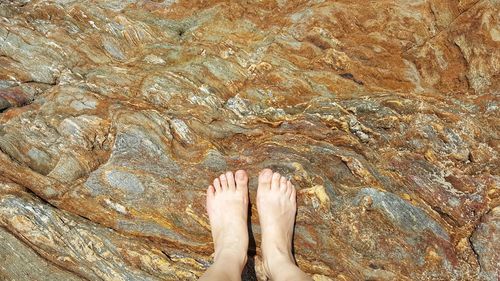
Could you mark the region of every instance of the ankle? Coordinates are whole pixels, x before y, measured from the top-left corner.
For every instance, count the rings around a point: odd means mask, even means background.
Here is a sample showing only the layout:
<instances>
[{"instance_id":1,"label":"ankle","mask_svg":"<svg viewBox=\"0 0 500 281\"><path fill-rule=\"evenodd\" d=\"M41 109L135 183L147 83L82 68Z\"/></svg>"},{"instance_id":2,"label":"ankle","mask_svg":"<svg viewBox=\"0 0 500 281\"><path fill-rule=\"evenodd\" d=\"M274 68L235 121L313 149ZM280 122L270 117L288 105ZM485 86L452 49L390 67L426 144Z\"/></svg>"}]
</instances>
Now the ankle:
<instances>
[{"instance_id":1,"label":"ankle","mask_svg":"<svg viewBox=\"0 0 500 281\"><path fill-rule=\"evenodd\" d=\"M263 241L261 246L264 260L269 260L284 261L282 262L288 261L292 263L295 263L292 253L291 241L283 241L285 240L277 241L271 238L263 236Z\"/></svg>"},{"instance_id":2,"label":"ankle","mask_svg":"<svg viewBox=\"0 0 500 281\"><path fill-rule=\"evenodd\" d=\"M288 258L284 258L284 259L263 260L263 267L265 275L271 280L288 280L280 277L287 276L289 272L293 272L297 266L296 266L295 262L294 262Z\"/></svg>"},{"instance_id":3,"label":"ankle","mask_svg":"<svg viewBox=\"0 0 500 281\"><path fill-rule=\"evenodd\" d=\"M245 252L236 251L232 249L221 249L220 251L216 251L214 258L214 263L219 263L227 265L235 265L238 269L238 270L242 271L247 261L247 253Z\"/></svg>"},{"instance_id":4,"label":"ankle","mask_svg":"<svg viewBox=\"0 0 500 281\"><path fill-rule=\"evenodd\" d=\"M277 276L274 271L278 270L279 271L283 271L291 267L296 267L295 261L291 252L291 251L284 249L279 249L277 246L273 249L263 250L263 262L264 270L269 278L273 279Z\"/></svg>"}]
</instances>

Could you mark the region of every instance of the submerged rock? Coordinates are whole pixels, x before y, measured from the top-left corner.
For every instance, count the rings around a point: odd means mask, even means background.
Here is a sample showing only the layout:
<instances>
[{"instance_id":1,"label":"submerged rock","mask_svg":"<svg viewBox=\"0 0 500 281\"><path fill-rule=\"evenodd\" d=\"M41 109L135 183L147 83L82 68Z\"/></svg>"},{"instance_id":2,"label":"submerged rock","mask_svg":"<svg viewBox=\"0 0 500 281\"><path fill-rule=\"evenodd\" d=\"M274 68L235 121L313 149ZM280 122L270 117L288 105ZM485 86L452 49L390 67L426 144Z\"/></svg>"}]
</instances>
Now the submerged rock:
<instances>
[{"instance_id":1,"label":"submerged rock","mask_svg":"<svg viewBox=\"0 0 500 281\"><path fill-rule=\"evenodd\" d=\"M498 206L500 202L498 145L499 39L499 1L421 1L409 4L404 1L263 1L250 3L207 1L32 1L0 1L0 227L0 254L9 264L0 264L0 279L73 280L196 280L210 264L212 251L210 229L204 206L206 185L224 170L246 169L249 173L251 202L255 197L258 170L269 167L292 179L299 190L294 246L298 265L316 280L498 280ZM245 280L261 279L260 228L254 205L251 220L255 244L250 245Z\"/></svg>"}]
</instances>

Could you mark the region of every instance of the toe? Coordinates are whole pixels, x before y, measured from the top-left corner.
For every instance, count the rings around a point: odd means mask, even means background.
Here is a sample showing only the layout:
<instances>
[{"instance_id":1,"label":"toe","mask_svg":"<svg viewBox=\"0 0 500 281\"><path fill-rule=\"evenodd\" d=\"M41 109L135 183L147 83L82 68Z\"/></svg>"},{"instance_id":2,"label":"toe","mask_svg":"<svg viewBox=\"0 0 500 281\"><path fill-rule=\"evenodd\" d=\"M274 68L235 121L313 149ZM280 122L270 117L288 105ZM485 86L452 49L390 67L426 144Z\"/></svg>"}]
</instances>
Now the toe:
<instances>
[{"instance_id":1,"label":"toe","mask_svg":"<svg viewBox=\"0 0 500 281\"><path fill-rule=\"evenodd\" d=\"M214 187L216 192L221 192L222 190L220 183L219 178L215 178L217 179L214 179L213 184Z\"/></svg>"},{"instance_id":2,"label":"toe","mask_svg":"<svg viewBox=\"0 0 500 281\"><path fill-rule=\"evenodd\" d=\"M239 170L235 172L236 189L239 190L244 190L242 191L248 190L247 185L248 181L248 177L247 173L243 170Z\"/></svg>"},{"instance_id":3,"label":"toe","mask_svg":"<svg viewBox=\"0 0 500 281\"><path fill-rule=\"evenodd\" d=\"M213 186L211 185L207 188L206 193L206 207L208 213L208 211L215 194L215 190Z\"/></svg>"},{"instance_id":4,"label":"toe","mask_svg":"<svg viewBox=\"0 0 500 281\"><path fill-rule=\"evenodd\" d=\"M294 186L292 185L291 193L290 195L290 199L294 204L296 201L296 190Z\"/></svg>"},{"instance_id":5,"label":"toe","mask_svg":"<svg viewBox=\"0 0 500 281\"><path fill-rule=\"evenodd\" d=\"M228 186L228 190L232 190L234 191L236 187L235 186L235 179L232 171L227 171L225 175L226 175L227 182Z\"/></svg>"},{"instance_id":6,"label":"toe","mask_svg":"<svg viewBox=\"0 0 500 281\"><path fill-rule=\"evenodd\" d=\"M259 177L258 189L270 189L271 185L272 176L273 174L272 170L266 168L260 172Z\"/></svg>"},{"instance_id":7,"label":"toe","mask_svg":"<svg viewBox=\"0 0 500 281\"><path fill-rule=\"evenodd\" d=\"M286 186L286 196L290 197L293 189L294 189L294 188L290 181L288 180L286 184L287 188Z\"/></svg>"},{"instance_id":8,"label":"toe","mask_svg":"<svg viewBox=\"0 0 500 281\"><path fill-rule=\"evenodd\" d=\"M281 177L280 181L279 185L280 184L279 188L280 192L286 193L287 185L287 179L285 177Z\"/></svg>"},{"instance_id":9,"label":"toe","mask_svg":"<svg viewBox=\"0 0 500 281\"><path fill-rule=\"evenodd\" d=\"M215 194L215 188L211 185L207 188L206 192L207 198L207 202L212 199Z\"/></svg>"},{"instance_id":10,"label":"toe","mask_svg":"<svg viewBox=\"0 0 500 281\"><path fill-rule=\"evenodd\" d=\"M228 184L227 179L225 175L226 174L222 174L219 176L220 184L221 182L222 191L227 191L228 189Z\"/></svg>"},{"instance_id":11,"label":"toe","mask_svg":"<svg viewBox=\"0 0 500 281\"><path fill-rule=\"evenodd\" d=\"M271 190L279 190L281 175L277 172L275 172L272 177L271 184Z\"/></svg>"}]
</instances>

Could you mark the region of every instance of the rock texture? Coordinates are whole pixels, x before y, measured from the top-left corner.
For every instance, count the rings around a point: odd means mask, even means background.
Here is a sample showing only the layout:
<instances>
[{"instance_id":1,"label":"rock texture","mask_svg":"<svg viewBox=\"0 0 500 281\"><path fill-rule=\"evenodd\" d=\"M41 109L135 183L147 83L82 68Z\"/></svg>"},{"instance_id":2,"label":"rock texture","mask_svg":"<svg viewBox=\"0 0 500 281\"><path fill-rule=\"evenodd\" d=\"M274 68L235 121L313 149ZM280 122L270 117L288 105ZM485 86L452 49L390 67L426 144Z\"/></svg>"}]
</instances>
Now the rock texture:
<instances>
[{"instance_id":1,"label":"rock texture","mask_svg":"<svg viewBox=\"0 0 500 281\"><path fill-rule=\"evenodd\" d=\"M500 1L496 0L300 1L191 1L17 0L0 2L0 278L4 280L195 280L210 264L212 247L203 194L210 180L226 169L247 169L251 176L251 199L255 194L258 170L268 166L290 177L299 189L297 222L295 230L295 253L299 266L318 280L498 280L500 271L499 188ZM247 280L263 279L260 268L260 236L256 210L252 207L252 235L256 238L249 249L250 263L243 277Z\"/></svg>"}]
</instances>

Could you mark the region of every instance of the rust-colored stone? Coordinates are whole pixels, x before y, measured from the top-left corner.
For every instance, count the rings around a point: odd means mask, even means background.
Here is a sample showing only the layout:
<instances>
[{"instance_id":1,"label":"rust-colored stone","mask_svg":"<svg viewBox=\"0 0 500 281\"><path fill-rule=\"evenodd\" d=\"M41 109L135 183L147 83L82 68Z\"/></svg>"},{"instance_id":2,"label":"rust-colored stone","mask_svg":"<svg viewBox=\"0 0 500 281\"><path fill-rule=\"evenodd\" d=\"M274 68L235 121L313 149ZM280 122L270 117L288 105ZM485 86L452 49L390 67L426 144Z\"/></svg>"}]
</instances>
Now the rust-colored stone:
<instances>
[{"instance_id":1,"label":"rust-colored stone","mask_svg":"<svg viewBox=\"0 0 500 281\"><path fill-rule=\"evenodd\" d=\"M0 266L0 280L28 276L38 280L195 280L210 264L212 249L210 230L204 207L204 191L213 177L226 170L246 169L250 175L250 201L255 198L257 172L267 166L292 179L299 190L294 245L297 264L316 280L498 280L499 135L499 82L500 40L498 0L340 1L73 1L0 1L0 226L0 236L10 247L0 247L0 256L9 258L12 264ZM260 229L254 205L251 218L254 240L244 280L263 279L260 255ZM31 265L16 264L28 259Z\"/></svg>"}]
</instances>

